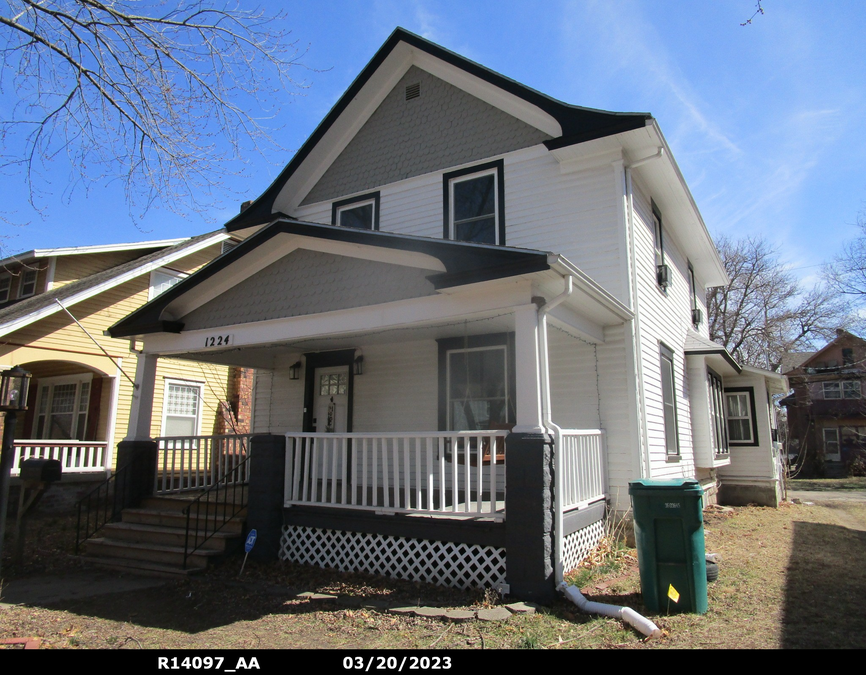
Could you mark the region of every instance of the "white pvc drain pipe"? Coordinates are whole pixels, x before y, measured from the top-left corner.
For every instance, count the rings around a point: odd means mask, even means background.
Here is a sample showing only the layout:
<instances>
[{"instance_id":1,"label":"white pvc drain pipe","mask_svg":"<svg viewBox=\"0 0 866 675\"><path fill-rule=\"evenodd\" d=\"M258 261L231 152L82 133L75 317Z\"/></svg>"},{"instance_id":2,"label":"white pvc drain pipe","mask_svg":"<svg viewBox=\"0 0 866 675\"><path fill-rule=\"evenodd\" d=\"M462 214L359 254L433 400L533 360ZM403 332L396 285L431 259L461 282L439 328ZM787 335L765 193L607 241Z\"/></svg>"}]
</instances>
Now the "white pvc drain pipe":
<instances>
[{"instance_id":1,"label":"white pvc drain pipe","mask_svg":"<svg viewBox=\"0 0 866 675\"><path fill-rule=\"evenodd\" d=\"M576 587L567 585L563 580L559 587L560 591L586 613L597 614L619 619L630 625L647 637L661 637L661 631L653 622L628 607L623 607L590 601L586 599Z\"/></svg>"}]
</instances>

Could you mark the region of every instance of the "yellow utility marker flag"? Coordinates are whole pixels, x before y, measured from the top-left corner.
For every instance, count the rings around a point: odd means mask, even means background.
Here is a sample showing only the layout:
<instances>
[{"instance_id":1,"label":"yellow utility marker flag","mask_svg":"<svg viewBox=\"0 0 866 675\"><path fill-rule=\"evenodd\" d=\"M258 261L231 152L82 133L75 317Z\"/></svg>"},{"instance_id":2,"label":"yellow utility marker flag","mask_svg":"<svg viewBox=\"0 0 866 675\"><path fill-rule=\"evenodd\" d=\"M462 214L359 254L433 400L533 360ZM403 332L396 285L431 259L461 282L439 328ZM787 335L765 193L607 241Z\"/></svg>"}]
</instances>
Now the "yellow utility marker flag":
<instances>
[{"instance_id":1,"label":"yellow utility marker flag","mask_svg":"<svg viewBox=\"0 0 866 675\"><path fill-rule=\"evenodd\" d=\"M668 597L676 603L678 603L680 596L679 592L674 588L671 583L669 586L668 594L667 592Z\"/></svg>"}]
</instances>

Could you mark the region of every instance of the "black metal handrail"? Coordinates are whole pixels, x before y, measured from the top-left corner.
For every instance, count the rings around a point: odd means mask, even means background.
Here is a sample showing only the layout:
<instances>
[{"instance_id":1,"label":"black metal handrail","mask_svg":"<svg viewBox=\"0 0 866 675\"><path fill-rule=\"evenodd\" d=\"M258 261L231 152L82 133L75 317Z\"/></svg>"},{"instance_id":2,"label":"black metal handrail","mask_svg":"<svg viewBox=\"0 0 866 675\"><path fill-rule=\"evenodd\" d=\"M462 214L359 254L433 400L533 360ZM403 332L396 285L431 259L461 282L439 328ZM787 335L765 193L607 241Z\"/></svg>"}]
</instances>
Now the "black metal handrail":
<instances>
[{"instance_id":1,"label":"black metal handrail","mask_svg":"<svg viewBox=\"0 0 866 675\"><path fill-rule=\"evenodd\" d=\"M135 457L105 480L86 493L77 503L77 517L75 554L79 555L80 544L90 538L109 522L117 522L123 510L137 500L141 493L140 486L133 482L133 478L136 474L136 466L141 470L139 458ZM84 532L82 537L82 509L85 513Z\"/></svg>"},{"instance_id":2,"label":"black metal handrail","mask_svg":"<svg viewBox=\"0 0 866 675\"><path fill-rule=\"evenodd\" d=\"M247 507L247 483L236 479L243 474L244 465L251 460L252 455L250 451L245 458L219 479L220 480L203 492L188 506L183 509L186 519L186 525L183 568L186 569L188 558L199 549L231 520ZM195 522L194 533L191 532L191 523L194 513ZM238 490L240 490L240 500L238 500ZM229 506L233 507L229 516ZM191 533L194 536L190 542Z\"/></svg>"}]
</instances>

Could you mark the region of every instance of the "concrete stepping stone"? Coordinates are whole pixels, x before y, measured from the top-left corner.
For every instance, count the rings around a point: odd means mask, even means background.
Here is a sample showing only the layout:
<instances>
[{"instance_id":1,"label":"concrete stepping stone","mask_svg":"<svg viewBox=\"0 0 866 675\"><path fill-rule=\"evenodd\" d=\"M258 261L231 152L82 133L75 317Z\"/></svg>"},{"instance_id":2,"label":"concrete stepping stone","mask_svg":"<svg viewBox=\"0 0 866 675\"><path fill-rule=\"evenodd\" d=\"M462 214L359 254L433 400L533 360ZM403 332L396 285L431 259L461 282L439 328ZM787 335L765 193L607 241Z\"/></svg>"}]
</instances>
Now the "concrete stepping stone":
<instances>
[{"instance_id":1,"label":"concrete stepping stone","mask_svg":"<svg viewBox=\"0 0 866 675\"><path fill-rule=\"evenodd\" d=\"M478 619L484 621L507 621L512 615L510 611L504 607L494 607L496 608L478 610L477 615Z\"/></svg>"}]
</instances>

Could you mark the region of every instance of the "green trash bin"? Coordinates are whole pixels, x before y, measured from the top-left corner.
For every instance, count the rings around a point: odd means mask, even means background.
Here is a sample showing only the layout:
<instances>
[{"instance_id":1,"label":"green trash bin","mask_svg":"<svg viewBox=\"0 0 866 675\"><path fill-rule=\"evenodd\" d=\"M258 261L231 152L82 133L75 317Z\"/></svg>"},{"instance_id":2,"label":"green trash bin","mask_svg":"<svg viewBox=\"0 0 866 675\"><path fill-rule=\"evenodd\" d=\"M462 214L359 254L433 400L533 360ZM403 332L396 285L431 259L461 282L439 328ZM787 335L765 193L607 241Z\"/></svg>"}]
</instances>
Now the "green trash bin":
<instances>
[{"instance_id":1,"label":"green trash bin","mask_svg":"<svg viewBox=\"0 0 866 675\"><path fill-rule=\"evenodd\" d=\"M661 480L642 479L628 483L632 503L642 591L645 606L652 612L664 614L686 612L704 614L708 607L705 549L702 512L703 491L698 481L691 479Z\"/></svg>"}]
</instances>

